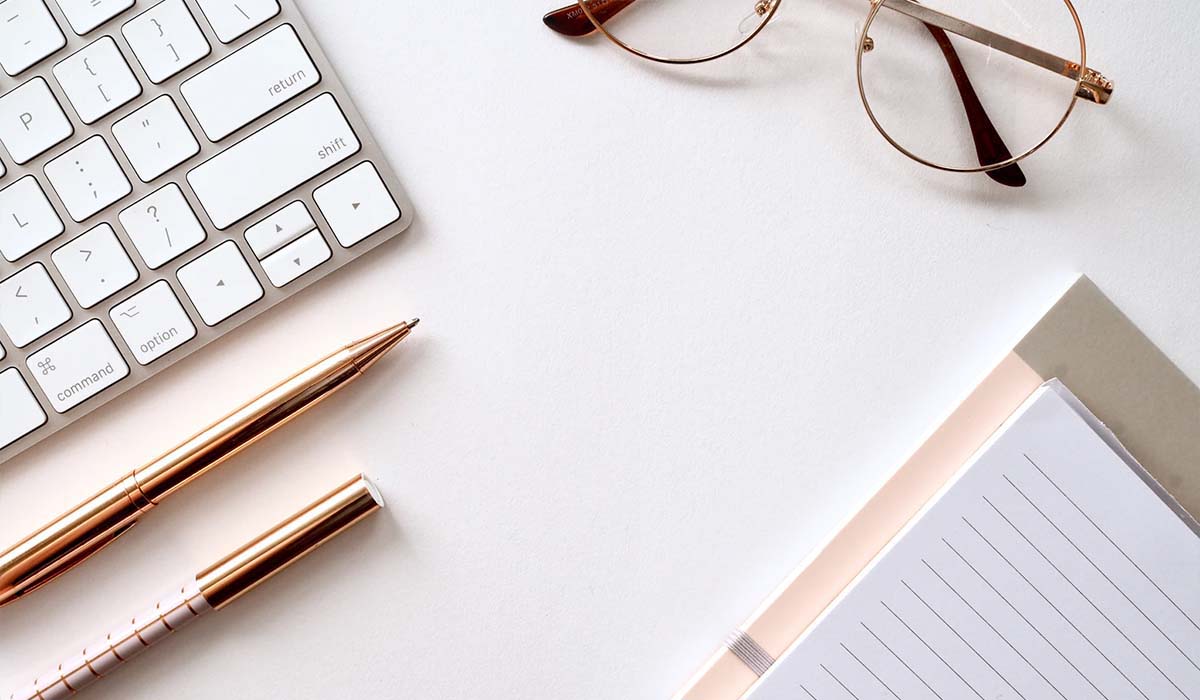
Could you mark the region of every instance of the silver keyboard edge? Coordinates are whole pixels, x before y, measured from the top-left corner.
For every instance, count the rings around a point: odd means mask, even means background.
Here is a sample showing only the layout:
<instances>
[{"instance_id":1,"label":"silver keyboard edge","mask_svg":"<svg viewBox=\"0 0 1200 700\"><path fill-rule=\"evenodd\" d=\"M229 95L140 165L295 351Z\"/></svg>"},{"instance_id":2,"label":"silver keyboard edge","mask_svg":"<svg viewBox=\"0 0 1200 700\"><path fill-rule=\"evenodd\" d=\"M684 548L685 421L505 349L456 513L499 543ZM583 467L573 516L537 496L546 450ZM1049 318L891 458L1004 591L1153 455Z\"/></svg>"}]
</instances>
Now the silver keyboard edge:
<instances>
[{"instance_id":1,"label":"silver keyboard edge","mask_svg":"<svg viewBox=\"0 0 1200 700\"><path fill-rule=\"evenodd\" d=\"M7 174L0 178L0 189L34 174L68 230L15 263L0 260L1 280L39 261L44 264L73 311L71 321L19 351L0 327L0 340L9 351L0 368L16 367L48 417L46 424L0 450L0 470L7 461L99 409L239 327L400 234L413 223L413 205L342 82L293 0L279 0L281 13L231 43L222 43L194 0L184 0L211 45L211 54L162 84L153 85L121 36L121 25L159 3L139 0L136 5L81 37L75 34L55 2L46 3L67 39L67 45L15 77L3 76L2 95L38 76L50 76L53 65L104 36L113 36L142 85L142 95L91 125L82 125L56 80L46 79L53 93L72 120L73 136L21 167L4 153ZM223 232L216 229L188 186L185 173L323 93L333 94L363 146L354 156L260 208ZM180 94L181 83L284 23L293 25L321 74L320 82L214 144L208 139ZM63 415L54 411L22 359L61 338L93 318L100 320L129 366L131 375ZM81 224L75 224L50 186L41 167L96 133L102 133L133 185L132 193ZM296 200L305 202L333 251L333 258L279 290L272 284L243 237L246 228L289 203ZM201 152L148 184L142 182L112 135L112 125L164 93L172 97L201 146ZM117 217L119 212L171 182L177 182L208 235L200 246L155 270L148 269ZM53 251L79 235L104 222L110 223L138 270L139 280L89 310L81 310L50 257ZM340 245L312 196L314 190L367 160L373 163L402 212L401 219L348 249ZM175 276L177 270L227 240L234 240L264 289L265 297L213 327L205 325ZM197 337L147 366L139 365L108 316L109 309L161 279L167 280L197 329ZM264 385L284 379L289 368L280 368L280 376L264 378ZM230 396L231 402L250 397Z\"/></svg>"}]
</instances>

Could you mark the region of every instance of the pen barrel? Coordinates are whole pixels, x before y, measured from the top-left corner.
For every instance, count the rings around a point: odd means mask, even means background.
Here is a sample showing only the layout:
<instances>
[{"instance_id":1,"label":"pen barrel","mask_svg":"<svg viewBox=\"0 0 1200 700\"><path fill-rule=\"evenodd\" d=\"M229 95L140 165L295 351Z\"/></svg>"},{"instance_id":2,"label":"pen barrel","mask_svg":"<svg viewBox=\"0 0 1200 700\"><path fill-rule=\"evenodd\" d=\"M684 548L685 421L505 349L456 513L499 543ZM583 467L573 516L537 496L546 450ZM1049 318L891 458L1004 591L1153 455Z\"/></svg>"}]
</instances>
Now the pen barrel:
<instances>
[{"instance_id":1,"label":"pen barrel","mask_svg":"<svg viewBox=\"0 0 1200 700\"><path fill-rule=\"evenodd\" d=\"M348 481L280 524L196 575L200 592L214 609L220 609L227 605L364 518L379 510L383 505L382 496L368 479L361 474Z\"/></svg>"},{"instance_id":2,"label":"pen barrel","mask_svg":"<svg viewBox=\"0 0 1200 700\"><path fill-rule=\"evenodd\" d=\"M161 641L175 631L212 609L200 591L197 581L193 579L180 586L153 606L118 626L101 638L83 648L81 652L72 656L8 696L7 700L58 700L69 697L113 671L124 663Z\"/></svg>"},{"instance_id":3,"label":"pen barrel","mask_svg":"<svg viewBox=\"0 0 1200 700\"><path fill-rule=\"evenodd\" d=\"M0 606L47 583L97 552L134 525L141 514L154 506L140 493L133 475L127 475L4 552L0 554Z\"/></svg>"},{"instance_id":4,"label":"pen barrel","mask_svg":"<svg viewBox=\"0 0 1200 700\"><path fill-rule=\"evenodd\" d=\"M287 423L361 375L348 350L342 350L277 385L236 411L135 472L134 476L141 495L154 504L219 464Z\"/></svg>"}]
</instances>

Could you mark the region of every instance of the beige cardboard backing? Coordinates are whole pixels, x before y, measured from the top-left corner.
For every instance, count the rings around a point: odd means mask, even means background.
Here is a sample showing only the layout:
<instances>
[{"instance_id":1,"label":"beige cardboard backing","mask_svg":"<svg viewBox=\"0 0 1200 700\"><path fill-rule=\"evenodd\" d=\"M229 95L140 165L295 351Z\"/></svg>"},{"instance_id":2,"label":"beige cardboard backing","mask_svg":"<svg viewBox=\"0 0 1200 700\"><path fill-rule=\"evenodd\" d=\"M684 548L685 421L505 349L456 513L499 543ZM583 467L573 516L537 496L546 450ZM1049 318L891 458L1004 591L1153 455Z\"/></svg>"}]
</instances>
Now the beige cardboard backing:
<instances>
[{"instance_id":1,"label":"beige cardboard backing","mask_svg":"<svg viewBox=\"0 0 1200 700\"><path fill-rule=\"evenodd\" d=\"M1114 306L1090 280L1081 277L1053 308L1017 346L1015 352L1043 378L1057 377L1111 430L1148 472L1193 516L1200 516L1200 390Z\"/></svg>"}]
</instances>

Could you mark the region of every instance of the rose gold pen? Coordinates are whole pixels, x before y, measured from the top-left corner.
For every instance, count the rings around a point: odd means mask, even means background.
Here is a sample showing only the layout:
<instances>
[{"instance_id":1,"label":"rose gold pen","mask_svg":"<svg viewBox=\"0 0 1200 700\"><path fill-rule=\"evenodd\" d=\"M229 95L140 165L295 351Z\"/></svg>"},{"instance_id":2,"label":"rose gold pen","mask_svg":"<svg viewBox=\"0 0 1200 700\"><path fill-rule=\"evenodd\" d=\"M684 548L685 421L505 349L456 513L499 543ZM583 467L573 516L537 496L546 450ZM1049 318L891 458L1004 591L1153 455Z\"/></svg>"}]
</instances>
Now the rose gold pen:
<instances>
[{"instance_id":1,"label":"rose gold pen","mask_svg":"<svg viewBox=\"0 0 1200 700\"><path fill-rule=\"evenodd\" d=\"M3 696L4 700L63 700L112 672L122 664L201 615L224 607L325 542L382 507L384 503L377 490L360 474L287 520L186 581L141 614L125 619L117 628L9 695Z\"/></svg>"},{"instance_id":2,"label":"rose gold pen","mask_svg":"<svg viewBox=\"0 0 1200 700\"><path fill-rule=\"evenodd\" d=\"M122 478L0 555L0 607L46 584L114 541L137 523L140 517L180 488L284 424L359 377L412 331L418 322L418 318L387 329L345 347L296 374L147 465Z\"/></svg>"}]
</instances>

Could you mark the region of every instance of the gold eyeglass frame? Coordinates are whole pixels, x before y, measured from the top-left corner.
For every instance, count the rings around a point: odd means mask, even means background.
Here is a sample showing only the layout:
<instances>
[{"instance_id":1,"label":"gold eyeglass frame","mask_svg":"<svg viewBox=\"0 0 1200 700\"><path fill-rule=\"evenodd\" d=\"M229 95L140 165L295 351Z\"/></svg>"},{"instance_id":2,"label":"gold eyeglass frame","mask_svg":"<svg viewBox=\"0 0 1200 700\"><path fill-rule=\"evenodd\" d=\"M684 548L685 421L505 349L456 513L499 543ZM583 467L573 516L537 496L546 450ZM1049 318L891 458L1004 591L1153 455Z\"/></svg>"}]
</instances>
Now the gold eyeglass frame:
<instances>
[{"instance_id":1,"label":"gold eyeglass frame","mask_svg":"<svg viewBox=\"0 0 1200 700\"><path fill-rule=\"evenodd\" d=\"M1087 67L1087 46L1081 20L1071 0L1062 0L1073 22L1079 42L1080 58L1078 62L1067 60L920 4L917 0L869 0L871 6L858 37L855 59L859 97L870 121L883 138L894 148L907 157L925 166L946 172L967 173L986 173L1015 165L1043 148L1065 125L1080 98L1102 105L1108 102L1114 88L1113 83L1099 72ZM998 162L970 167L947 166L921 157L902 145L887 131L871 107L863 80L863 56L873 49L874 43L869 34L871 26L884 7L930 25L987 46L1074 80L1075 88L1062 116L1044 138L1023 152ZM604 27L607 19L597 17L587 0L578 0L573 4L554 12L559 13L577 8L584 14L594 29L615 45L635 56L658 63L674 65L693 65L719 59L739 50L759 35L776 14L783 0L758 0L754 10L763 18L754 30L734 46L714 54L692 58L677 58L657 56L630 45ZM629 0L618 11L634 1ZM547 21L554 13L547 14Z\"/></svg>"},{"instance_id":2,"label":"gold eyeglass frame","mask_svg":"<svg viewBox=\"0 0 1200 700\"><path fill-rule=\"evenodd\" d=\"M966 168L947 166L920 157L897 142L881 124L871 107L865 89L863 77L863 55L869 51L870 42L868 32L879 12L885 5L892 9L892 0L871 0L871 8L859 36L856 53L856 66L858 90L864 108L872 124L888 143L907 157L926 166L946 172L969 173L980 173L1007 167L1025 159L1045 146L1062 128L1072 113L1079 99L1086 73L1086 40L1078 13L1070 0L1062 0L1071 16L1075 26L1080 46L1080 60L1078 64L1062 59L1062 64L1075 66L1076 75L1074 92L1062 116L1043 139L1024 152L1001 162L984 166ZM1041 51L1017 42L1012 42L1027 50ZM1017 57L1034 63L1027 55L1012 54ZM902 2L921 7L911 0L902 0ZM938 24L943 30L955 31Z\"/></svg>"},{"instance_id":3,"label":"gold eyeglass frame","mask_svg":"<svg viewBox=\"0 0 1200 700\"><path fill-rule=\"evenodd\" d=\"M608 31L604 26L604 21L597 18L584 0L578 0L577 5L597 29L609 40L621 48L638 57L659 63L675 65L692 65L707 62L721 58L733 53L743 47L751 41L768 25L780 6L783 0L759 0L755 8L763 7L767 8L765 15L755 30L734 46L718 53L696 58L666 58L647 53L629 45Z\"/></svg>"}]
</instances>

